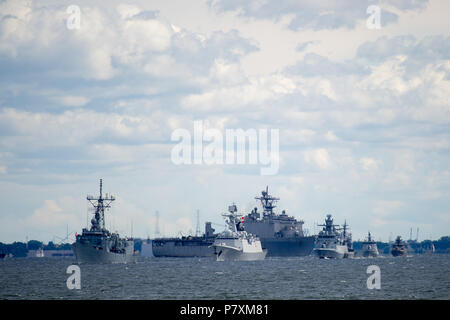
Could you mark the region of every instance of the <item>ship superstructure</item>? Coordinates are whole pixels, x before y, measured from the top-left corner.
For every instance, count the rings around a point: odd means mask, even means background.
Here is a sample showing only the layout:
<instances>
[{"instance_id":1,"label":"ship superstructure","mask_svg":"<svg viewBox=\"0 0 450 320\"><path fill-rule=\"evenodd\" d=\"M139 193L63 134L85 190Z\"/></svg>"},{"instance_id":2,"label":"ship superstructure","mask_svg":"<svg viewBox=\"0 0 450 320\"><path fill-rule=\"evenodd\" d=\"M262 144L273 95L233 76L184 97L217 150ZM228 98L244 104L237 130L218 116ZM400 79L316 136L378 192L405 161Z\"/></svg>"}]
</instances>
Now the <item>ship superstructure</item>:
<instances>
[{"instance_id":1,"label":"ship superstructure","mask_svg":"<svg viewBox=\"0 0 450 320\"><path fill-rule=\"evenodd\" d=\"M305 235L303 229L304 221L295 219L294 217L287 215L284 209L281 214L277 214L274 210L277 202L280 198L271 196L267 188L261 192L261 197L254 197L260 202L262 209L262 216L256 207L248 214L244 218L246 231L256 235L260 238L263 248L268 249L268 256L305 256L310 254L313 248L315 237Z\"/></svg>"},{"instance_id":2,"label":"ship superstructure","mask_svg":"<svg viewBox=\"0 0 450 320\"><path fill-rule=\"evenodd\" d=\"M362 243L362 255L365 257L377 257L379 254L376 242L373 239L370 232L368 232L368 236L366 240Z\"/></svg>"},{"instance_id":3,"label":"ship superstructure","mask_svg":"<svg viewBox=\"0 0 450 320\"><path fill-rule=\"evenodd\" d=\"M94 216L91 220L91 229L83 228L81 235L76 234L76 242L71 244L78 263L125 263L137 261L134 253L134 243L133 239L127 238L120 238L119 233L112 233L105 228L105 211L111 207L111 203L115 201L115 197L107 194L103 195L102 188L102 179L100 179L100 191L98 197L88 195L87 199L94 208Z\"/></svg>"},{"instance_id":4,"label":"ship superstructure","mask_svg":"<svg viewBox=\"0 0 450 320\"><path fill-rule=\"evenodd\" d=\"M256 235L260 239L263 249L268 249L268 256L306 256L310 254L313 248L315 236L306 236L303 230L303 226L304 222L286 214L284 210L279 214L275 213L276 203L279 199L270 195L267 188L261 193L261 197L254 198L259 201L263 210L262 215L255 207L250 214L244 215L245 230L249 233ZM205 226L205 232L203 236L191 236L175 238L157 238L152 241L153 254L157 257L191 257L195 256L199 257L214 256L214 251L211 246L217 236L209 221Z\"/></svg>"},{"instance_id":5,"label":"ship superstructure","mask_svg":"<svg viewBox=\"0 0 450 320\"><path fill-rule=\"evenodd\" d=\"M185 236L178 238L156 238L152 240L152 249L154 257L212 257L214 254L214 250L211 246L218 235L213 232L215 231L210 222L205 222L205 232L203 236Z\"/></svg>"},{"instance_id":6,"label":"ship superstructure","mask_svg":"<svg viewBox=\"0 0 450 320\"><path fill-rule=\"evenodd\" d=\"M392 246L391 250L391 254L395 257L400 256L406 256L407 254L407 250L406 246L404 242L401 238L401 236L397 236L396 240L395 241Z\"/></svg>"},{"instance_id":7,"label":"ship superstructure","mask_svg":"<svg viewBox=\"0 0 450 320\"><path fill-rule=\"evenodd\" d=\"M343 245L344 243L347 247L347 254L343 256L345 257L343 258L353 258L355 254L355 252L353 246L352 235L349 231L348 233L349 227L345 220L342 229L342 233Z\"/></svg>"},{"instance_id":8,"label":"ship superstructure","mask_svg":"<svg viewBox=\"0 0 450 320\"><path fill-rule=\"evenodd\" d=\"M259 238L245 231L245 227L243 225L242 216L237 213L237 208L234 204L229 207L229 213L222 215L227 218L226 222L228 226L227 230L219 234L215 240L212 246L215 249L217 261L248 261L263 260L267 254L267 250L263 250Z\"/></svg>"},{"instance_id":9,"label":"ship superstructure","mask_svg":"<svg viewBox=\"0 0 450 320\"><path fill-rule=\"evenodd\" d=\"M347 232L348 226L345 221L343 229L338 225L334 225L332 217L329 213L325 220L325 224L319 226L323 226L323 230L319 232L315 243L314 254L320 258L346 258L353 257L354 254L351 237L351 234Z\"/></svg>"}]
</instances>

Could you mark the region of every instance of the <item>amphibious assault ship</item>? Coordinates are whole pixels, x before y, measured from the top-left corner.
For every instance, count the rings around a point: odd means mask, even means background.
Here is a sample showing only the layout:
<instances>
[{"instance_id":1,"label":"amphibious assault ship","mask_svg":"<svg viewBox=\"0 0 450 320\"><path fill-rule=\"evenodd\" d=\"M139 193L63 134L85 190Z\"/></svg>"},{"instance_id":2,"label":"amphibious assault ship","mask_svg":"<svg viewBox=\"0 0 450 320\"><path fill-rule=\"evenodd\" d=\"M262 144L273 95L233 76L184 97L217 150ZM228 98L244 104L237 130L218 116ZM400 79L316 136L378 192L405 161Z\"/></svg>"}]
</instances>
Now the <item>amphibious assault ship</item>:
<instances>
[{"instance_id":1,"label":"amphibious assault ship","mask_svg":"<svg viewBox=\"0 0 450 320\"><path fill-rule=\"evenodd\" d=\"M205 232L203 236L190 236L178 238L157 238L152 241L152 249L154 257L212 257L214 254L214 250L211 246L218 234L214 234L214 230L212 227L210 222L205 222Z\"/></svg>"},{"instance_id":2,"label":"amphibious assault ship","mask_svg":"<svg viewBox=\"0 0 450 320\"><path fill-rule=\"evenodd\" d=\"M262 192L262 196L254 198L260 201L263 209L262 217L255 207L250 214L244 215L244 225L247 232L256 236L261 240L262 248L268 250L267 256L306 256L311 253L314 245L315 236L306 236L303 231L303 221L287 215L285 211L280 214L274 213L275 203L280 199L271 196L268 192L268 186L266 190ZM198 237L191 236L178 238L157 238L152 241L153 254L157 257L205 257L214 255L214 250L211 246L218 235L215 234L210 222L207 222L205 228L205 235Z\"/></svg>"},{"instance_id":3,"label":"amphibious assault ship","mask_svg":"<svg viewBox=\"0 0 450 320\"><path fill-rule=\"evenodd\" d=\"M315 255L321 258L349 258L354 256L354 253L352 245L351 236L347 231L348 225L345 223L343 228L340 228L339 225L334 225L330 214L328 214L325 221L325 225L318 225L323 226L323 230L319 232L315 245L314 251ZM344 230L341 234L340 230Z\"/></svg>"},{"instance_id":4,"label":"amphibious assault ship","mask_svg":"<svg viewBox=\"0 0 450 320\"><path fill-rule=\"evenodd\" d=\"M284 210L279 214L274 213L275 203L280 199L269 195L268 186L265 190L261 192L261 197L255 197L255 199L260 201L263 210L262 217L255 207L250 213L244 217L244 223L246 231L259 237L263 248L268 250L268 256L306 256L311 253L314 245L315 236L306 236L303 231L304 220L296 220L293 216L288 216Z\"/></svg>"},{"instance_id":5,"label":"amphibious assault ship","mask_svg":"<svg viewBox=\"0 0 450 320\"><path fill-rule=\"evenodd\" d=\"M215 248L216 256L216 261L251 261L264 260L267 253L267 249L263 250L259 238L251 234L246 232L242 221L238 220L240 216L237 212L237 208L234 204L229 207L229 214L223 214L223 216L229 219L226 222L228 226L228 229L218 235L211 247Z\"/></svg>"},{"instance_id":6,"label":"amphibious assault ship","mask_svg":"<svg viewBox=\"0 0 450 320\"><path fill-rule=\"evenodd\" d=\"M95 210L94 216L91 221L91 229L83 228L81 235L76 234L76 242L71 244L78 263L127 263L136 261L136 257L134 254L134 243L133 239L124 238L120 238L118 233L110 233L105 227L104 210L110 208L111 203L115 200L114 196L102 193L102 179L100 179L100 192L98 197L87 196L87 199Z\"/></svg>"}]
</instances>

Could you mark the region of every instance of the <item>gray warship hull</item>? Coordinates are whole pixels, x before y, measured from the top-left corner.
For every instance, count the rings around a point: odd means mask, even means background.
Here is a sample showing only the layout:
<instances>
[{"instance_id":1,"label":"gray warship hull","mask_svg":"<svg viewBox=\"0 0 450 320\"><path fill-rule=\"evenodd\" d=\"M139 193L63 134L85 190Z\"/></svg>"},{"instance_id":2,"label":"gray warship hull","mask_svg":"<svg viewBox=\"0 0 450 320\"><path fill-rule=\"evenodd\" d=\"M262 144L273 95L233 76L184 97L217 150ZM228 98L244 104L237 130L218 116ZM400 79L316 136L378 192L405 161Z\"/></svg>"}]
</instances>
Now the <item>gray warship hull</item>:
<instances>
[{"instance_id":1,"label":"gray warship hull","mask_svg":"<svg viewBox=\"0 0 450 320\"><path fill-rule=\"evenodd\" d=\"M379 254L378 251L370 250L366 250L362 252L362 256L367 258L368 257L378 257Z\"/></svg>"},{"instance_id":2,"label":"gray warship hull","mask_svg":"<svg viewBox=\"0 0 450 320\"><path fill-rule=\"evenodd\" d=\"M255 261L264 260L266 256L267 252L267 250L263 250L262 252L244 252L227 248L223 248L217 245L216 249L218 252L216 259L218 261Z\"/></svg>"},{"instance_id":3,"label":"gray warship hull","mask_svg":"<svg viewBox=\"0 0 450 320\"><path fill-rule=\"evenodd\" d=\"M147 240L147 241L142 242L140 254L140 256L145 257L154 257L152 246L152 242L151 240Z\"/></svg>"},{"instance_id":4,"label":"gray warship hull","mask_svg":"<svg viewBox=\"0 0 450 320\"><path fill-rule=\"evenodd\" d=\"M395 257L402 256L406 256L407 254L407 248L401 239L401 238L402 237L398 236L395 241L391 249L391 254Z\"/></svg>"},{"instance_id":5,"label":"gray warship hull","mask_svg":"<svg viewBox=\"0 0 450 320\"><path fill-rule=\"evenodd\" d=\"M156 239L152 241L153 256L158 257L213 257L215 254L214 248L210 246L214 243L214 239L206 241L205 240L201 241L173 239ZM283 238L279 239L275 238L260 238L263 249L267 249L267 256L307 256L311 254L314 246L315 236L310 237L288 238Z\"/></svg>"},{"instance_id":6,"label":"gray warship hull","mask_svg":"<svg viewBox=\"0 0 450 320\"><path fill-rule=\"evenodd\" d=\"M289 238L283 238L279 239L275 238L260 238L263 249L267 249L267 257L276 256L307 256L311 254L314 246L315 239L314 235L309 237Z\"/></svg>"},{"instance_id":7,"label":"gray warship hull","mask_svg":"<svg viewBox=\"0 0 450 320\"><path fill-rule=\"evenodd\" d=\"M214 239L206 240L184 240L176 238L173 239L170 238L166 239L156 239L152 241L152 249L154 257L213 257L215 253L214 248L210 246L214 243Z\"/></svg>"},{"instance_id":8,"label":"gray warship hull","mask_svg":"<svg viewBox=\"0 0 450 320\"><path fill-rule=\"evenodd\" d=\"M115 197L107 194L105 196L102 191L102 179L100 179L100 191L98 197L88 195L86 199L89 201L95 210L90 229L83 228L81 235L75 234L76 240L72 245L72 248L79 264L86 263L124 263L135 262L137 258L134 253L134 241L129 238L120 238L118 233L110 233L105 227L105 219L104 215L105 211L111 207L110 204L115 201Z\"/></svg>"},{"instance_id":9,"label":"gray warship hull","mask_svg":"<svg viewBox=\"0 0 450 320\"><path fill-rule=\"evenodd\" d=\"M379 254L376 242L373 240L371 234L369 230L367 240L363 242L362 247L362 256L367 258L368 257L377 257Z\"/></svg>"},{"instance_id":10,"label":"gray warship hull","mask_svg":"<svg viewBox=\"0 0 450 320\"><path fill-rule=\"evenodd\" d=\"M402 256L406 256L407 254L407 253L406 249L398 249L396 248L391 250L391 254L395 257Z\"/></svg>"},{"instance_id":11,"label":"gray warship hull","mask_svg":"<svg viewBox=\"0 0 450 320\"><path fill-rule=\"evenodd\" d=\"M72 245L73 250L75 254L77 262L80 264L93 264L102 263L106 264L115 263L132 263L137 261L137 256L135 256L133 251L134 243L133 241L127 241L127 250L123 253L118 253L112 252L108 250L98 249L90 244L77 242Z\"/></svg>"},{"instance_id":12,"label":"gray warship hull","mask_svg":"<svg viewBox=\"0 0 450 320\"><path fill-rule=\"evenodd\" d=\"M313 250L315 255L320 258L335 259L341 259L348 256L348 253L346 247L344 248L316 248ZM340 246L340 247L344 247L344 246Z\"/></svg>"}]
</instances>

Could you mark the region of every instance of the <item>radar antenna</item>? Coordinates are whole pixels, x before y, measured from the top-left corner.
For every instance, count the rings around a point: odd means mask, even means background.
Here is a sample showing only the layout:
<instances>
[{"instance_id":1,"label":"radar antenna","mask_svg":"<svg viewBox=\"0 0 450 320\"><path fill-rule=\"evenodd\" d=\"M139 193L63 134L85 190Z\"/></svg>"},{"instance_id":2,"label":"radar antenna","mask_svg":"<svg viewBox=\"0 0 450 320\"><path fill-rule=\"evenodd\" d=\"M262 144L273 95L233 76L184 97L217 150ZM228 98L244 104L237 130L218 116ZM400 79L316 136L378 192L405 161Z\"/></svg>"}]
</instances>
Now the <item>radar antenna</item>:
<instances>
[{"instance_id":1,"label":"radar antenna","mask_svg":"<svg viewBox=\"0 0 450 320\"><path fill-rule=\"evenodd\" d=\"M157 238L159 236L160 236L159 219L159 211L156 211L155 214L155 228L154 235L155 233L154 237Z\"/></svg>"},{"instance_id":2,"label":"radar antenna","mask_svg":"<svg viewBox=\"0 0 450 320\"><path fill-rule=\"evenodd\" d=\"M197 210L197 222L195 236L198 237L201 235L200 226L200 214L198 208Z\"/></svg>"},{"instance_id":3,"label":"radar antenna","mask_svg":"<svg viewBox=\"0 0 450 320\"><path fill-rule=\"evenodd\" d=\"M263 212L264 216L270 215L268 216L270 216L274 214L273 210L276 206L273 204L280 199L276 197L272 197L268 192L268 186L266 186L266 190L261 192L262 196L260 197L255 197L256 200L260 200L264 211Z\"/></svg>"},{"instance_id":4,"label":"radar antenna","mask_svg":"<svg viewBox=\"0 0 450 320\"><path fill-rule=\"evenodd\" d=\"M88 195L86 199L91 203L95 210L94 217L91 221L91 231L100 231L105 230L105 224L104 213L105 209L109 209L111 206L110 204L115 201L115 197L107 194L103 197L102 190L102 179L100 179L100 192L98 197L93 197L95 196Z\"/></svg>"}]
</instances>

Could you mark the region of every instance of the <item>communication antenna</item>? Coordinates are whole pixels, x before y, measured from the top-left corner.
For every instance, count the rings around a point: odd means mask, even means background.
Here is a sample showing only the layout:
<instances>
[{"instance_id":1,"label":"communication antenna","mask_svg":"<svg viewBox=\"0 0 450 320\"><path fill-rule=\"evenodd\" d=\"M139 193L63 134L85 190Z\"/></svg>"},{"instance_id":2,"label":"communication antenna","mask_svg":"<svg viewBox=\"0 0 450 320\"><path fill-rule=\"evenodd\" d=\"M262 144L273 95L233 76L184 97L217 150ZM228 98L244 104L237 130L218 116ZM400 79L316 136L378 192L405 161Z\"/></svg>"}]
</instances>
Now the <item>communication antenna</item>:
<instances>
[{"instance_id":1,"label":"communication antenna","mask_svg":"<svg viewBox=\"0 0 450 320\"><path fill-rule=\"evenodd\" d=\"M419 233L419 228L417 228L416 239L416 241L418 241Z\"/></svg>"},{"instance_id":2,"label":"communication antenna","mask_svg":"<svg viewBox=\"0 0 450 320\"><path fill-rule=\"evenodd\" d=\"M86 198L90 203L95 211L94 217L91 221L91 231L100 231L105 229L105 222L104 215L105 209L108 210L111 206L110 204L115 201L115 197L107 194L104 197L102 190L102 179L100 179L100 188L99 196L95 197L89 194Z\"/></svg>"},{"instance_id":3,"label":"communication antenna","mask_svg":"<svg viewBox=\"0 0 450 320\"><path fill-rule=\"evenodd\" d=\"M155 239L156 238L160 235L159 222L159 211L156 211L155 214L155 233L154 231L155 235Z\"/></svg>"},{"instance_id":4,"label":"communication antenna","mask_svg":"<svg viewBox=\"0 0 450 320\"><path fill-rule=\"evenodd\" d=\"M201 232L200 229L200 214L198 208L197 210L197 218L196 233L195 232L196 237L199 237Z\"/></svg>"},{"instance_id":5,"label":"communication antenna","mask_svg":"<svg viewBox=\"0 0 450 320\"><path fill-rule=\"evenodd\" d=\"M276 197L270 196L268 190L268 186L266 186L266 190L261 192L262 197L255 197L256 200L260 200L261 204L263 208L263 212L264 216L270 216L274 214L273 209L276 207L275 204L280 199Z\"/></svg>"},{"instance_id":6,"label":"communication antenna","mask_svg":"<svg viewBox=\"0 0 450 320\"><path fill-rule=\"evenodd\" d=\"M412 228L410 228L410 242L412 239Z\"/></svg>"}]
</instances>

